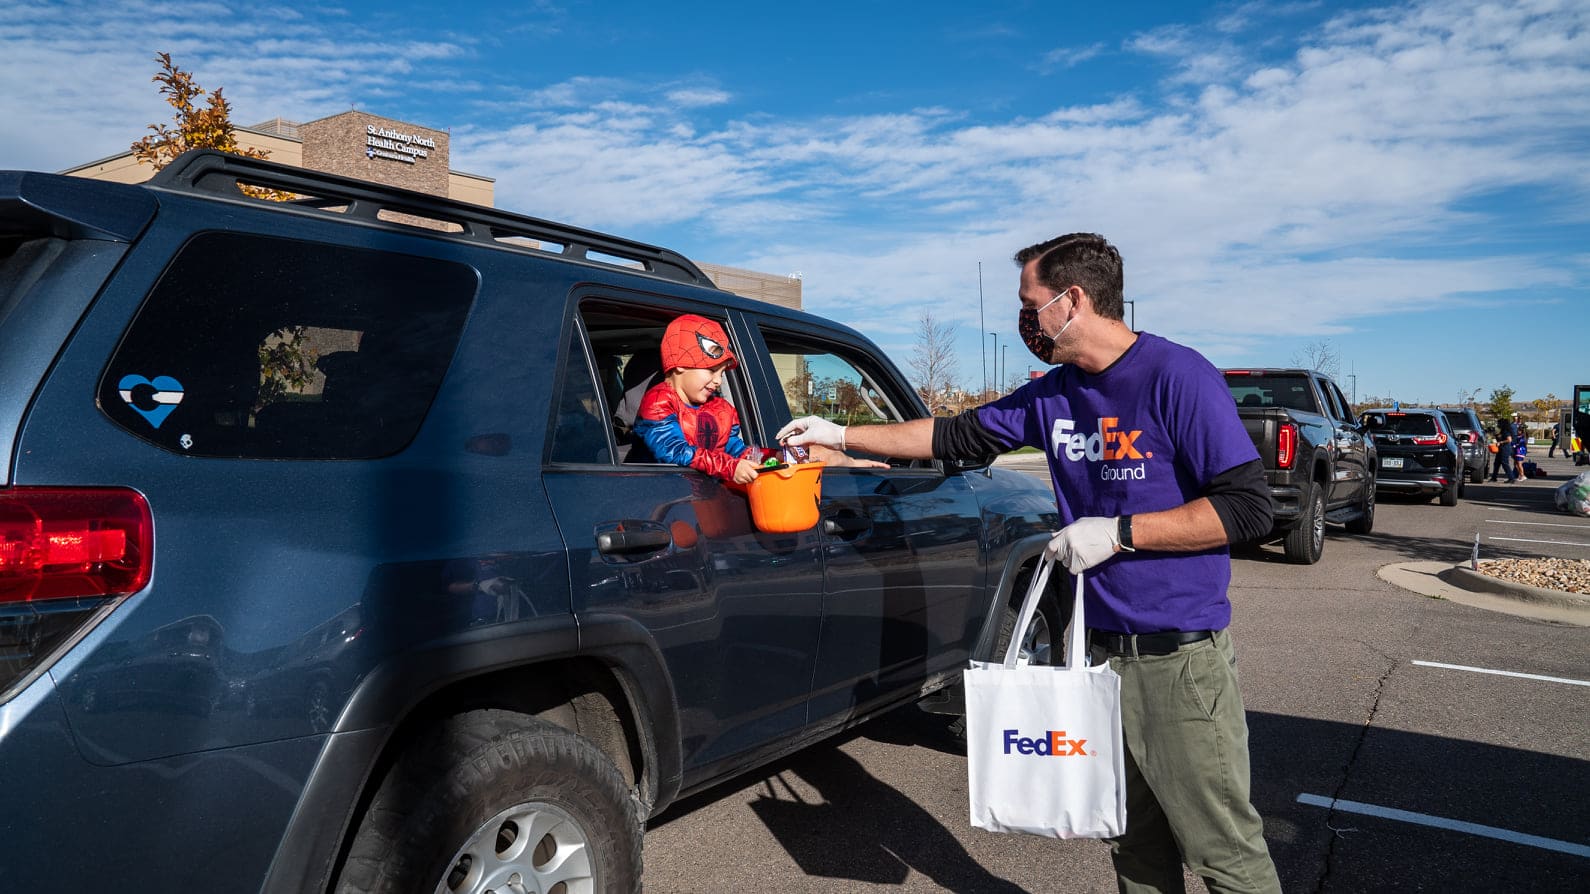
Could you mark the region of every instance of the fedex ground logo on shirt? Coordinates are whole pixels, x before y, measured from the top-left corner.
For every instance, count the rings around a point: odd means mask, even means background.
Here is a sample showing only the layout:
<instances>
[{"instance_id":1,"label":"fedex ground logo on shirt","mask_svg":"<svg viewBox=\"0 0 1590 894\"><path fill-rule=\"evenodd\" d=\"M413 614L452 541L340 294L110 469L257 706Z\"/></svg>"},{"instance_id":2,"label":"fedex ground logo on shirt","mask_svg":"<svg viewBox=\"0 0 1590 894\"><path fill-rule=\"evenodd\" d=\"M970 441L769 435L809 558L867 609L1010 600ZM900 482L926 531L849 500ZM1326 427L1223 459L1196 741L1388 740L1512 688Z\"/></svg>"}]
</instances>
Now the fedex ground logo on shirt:
<instances>
[{"instance_id":1,"label":"fedex ground logo on shirt","mask_svg":"<svg viewBox=\"0 0 1590 894\"><path fill-rule=\"evenodd\" d=\"M1069 739L1066 731L1049 730L1037 737L1024 737L1015 729L1004 729L1003 734L1003 753L1008 755L1012 753L1050 757L1093 756L1084 750L1087 739Z\"/></svg>"},{"instance_id":2,"label":"fedex ground logo on shirt","mask_svg":"<svg viewBox=\"0 0 1590 894\"><path fill-rule=\"evenodd\" d=\"M1098 417L1094 430L1090 432L1078 431L1075 420L1060 418L1054 421L1051 433L1052 452L1056 458L1072 462L1086 461L1092 464L1099 464L1099 476L1100 480L1142 479L1146 478L1145 465L1142 461L1133 466L1101 464L1152 458L1152 451L1141 451L1136 442L1143 431L1121 426L1118 417Z\"/></svg>"}]
</instances>

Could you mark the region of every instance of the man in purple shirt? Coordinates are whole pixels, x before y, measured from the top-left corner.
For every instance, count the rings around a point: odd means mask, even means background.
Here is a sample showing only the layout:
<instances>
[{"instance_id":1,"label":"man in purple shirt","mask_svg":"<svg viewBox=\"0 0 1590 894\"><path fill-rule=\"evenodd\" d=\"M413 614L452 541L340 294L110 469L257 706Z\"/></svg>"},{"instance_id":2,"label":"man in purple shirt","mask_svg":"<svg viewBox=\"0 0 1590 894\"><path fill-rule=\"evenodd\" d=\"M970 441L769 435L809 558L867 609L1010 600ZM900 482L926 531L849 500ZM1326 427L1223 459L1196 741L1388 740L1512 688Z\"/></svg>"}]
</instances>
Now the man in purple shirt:
<instances>
[{"instance_id":1,"label":"man in purple shirt","mask_svg":"<svg viewBox=\"0 0 1590 894\"><path fill-rule=\"evenodd\" d=\"M846 428L814 416L795 420L778 433L779 440L907 458L981 457L1026 445L1045 450L1063 526L1047 547L1073 574L1089 570L1088 639L1092 659L1108 661L1121 678L1128 816L1126 833L1112 841L1112 855L1121 891L1183 891L1182 862L1202 877L1211 892L1281 890L1265 843L1261 819L1251 804L1247 729L1229 633L1229 545L1268 533L1273 511L1258 455L1238 417L1221 373L1195 351L1124 325L1122 262L1115 248L1096 234L1069 234L1023 249L1014 256L1021 269L1019 329L1028 348L1044 363L1062 365L1004 397L954 418Z\"/></svg>"}]
</instances>

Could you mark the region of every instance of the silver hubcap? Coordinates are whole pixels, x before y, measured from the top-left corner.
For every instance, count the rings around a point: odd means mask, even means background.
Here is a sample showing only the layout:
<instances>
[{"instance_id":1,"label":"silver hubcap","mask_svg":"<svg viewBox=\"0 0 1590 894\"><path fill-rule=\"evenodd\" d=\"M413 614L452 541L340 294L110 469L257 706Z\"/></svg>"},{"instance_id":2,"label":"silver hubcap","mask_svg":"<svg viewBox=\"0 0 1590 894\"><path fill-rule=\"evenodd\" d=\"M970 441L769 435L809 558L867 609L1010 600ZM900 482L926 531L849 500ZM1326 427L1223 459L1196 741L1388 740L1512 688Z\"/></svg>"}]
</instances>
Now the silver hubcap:
<instances>
[{"instance_id":1,"label":"silver hubcap","mask_svg":"<svg viewBox=\"0 0 1590 894\"><path fill-rule=\"evenodd\" d=\"M532 802L509 808L479 827L454 857L447 875L436 888L437 894L594 894L595 888L588 836L568 813L550 804Z\"/></svg>"},{"instance_id":2,"label":"silver hubcap","mask_svg":"<svg viewBox=\"0 0 1590 894\"><path fill-rule=\"evenodd\" d=\"M1036 611L1022 639L1018 656L1033 665L1051 665L1051 635L1044 614Z\"/></svg>"},{"instance_id":3,"label":"silver hubcap","mask_svg":"<svg viewBox=\"0 0 1590 894\"><path fill-rule=\"evenodd\" d=\"M1312 531L1312 539L1316 547L1322 546L1325 532L1325 521L1322 501L1317 499L1313 508Z\"/></svg>"}]
</instances>

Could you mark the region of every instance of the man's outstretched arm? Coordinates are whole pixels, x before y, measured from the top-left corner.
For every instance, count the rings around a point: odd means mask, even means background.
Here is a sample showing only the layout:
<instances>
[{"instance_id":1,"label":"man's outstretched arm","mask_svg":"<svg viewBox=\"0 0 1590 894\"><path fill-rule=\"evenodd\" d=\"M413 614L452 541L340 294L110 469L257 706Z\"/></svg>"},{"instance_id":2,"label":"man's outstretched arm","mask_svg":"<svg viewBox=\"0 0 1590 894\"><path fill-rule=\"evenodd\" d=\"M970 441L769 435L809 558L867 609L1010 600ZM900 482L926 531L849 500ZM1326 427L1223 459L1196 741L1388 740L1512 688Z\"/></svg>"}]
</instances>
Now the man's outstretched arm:
<instances>
[{"instance_id":1,"label":"man's outstretched arm","mask_svg":"<svg viewBox=\"0 0 1590 894\"><path fill-rule=\"evenodd\" d=\"M815 416L797 418L780 429L776 436L779 443L800 446L816 444L839 450L849 450L903 459L933 459L934 418L926 418L900 423L845 427Z\"/></svg>"}]
</instances>

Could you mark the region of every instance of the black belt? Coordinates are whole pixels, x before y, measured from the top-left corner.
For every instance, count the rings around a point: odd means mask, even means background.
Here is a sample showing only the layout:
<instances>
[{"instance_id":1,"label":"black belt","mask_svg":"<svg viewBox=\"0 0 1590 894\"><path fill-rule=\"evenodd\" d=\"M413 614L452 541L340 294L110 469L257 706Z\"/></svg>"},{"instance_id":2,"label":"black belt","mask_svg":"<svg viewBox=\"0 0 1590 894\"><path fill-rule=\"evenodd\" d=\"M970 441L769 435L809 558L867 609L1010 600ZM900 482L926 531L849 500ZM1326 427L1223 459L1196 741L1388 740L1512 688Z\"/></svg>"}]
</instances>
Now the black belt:
<instances>
[{"instance_id":1,"label":"black belt","mask_svg":"<svg viewBox=\"0 0 1590 894\"><path fill-rule=\"evenodd\" d=\"M1209 630L1159 632L1133 635L1096 630L1088 630L1089 640L1092 646L1100 648L1110 655L1167 655L1176 652L1181 646L1210 639L1214 632Z\"/></svg>"}]
</instances>

